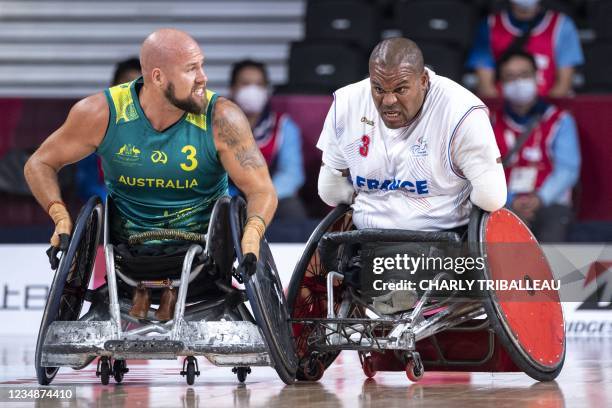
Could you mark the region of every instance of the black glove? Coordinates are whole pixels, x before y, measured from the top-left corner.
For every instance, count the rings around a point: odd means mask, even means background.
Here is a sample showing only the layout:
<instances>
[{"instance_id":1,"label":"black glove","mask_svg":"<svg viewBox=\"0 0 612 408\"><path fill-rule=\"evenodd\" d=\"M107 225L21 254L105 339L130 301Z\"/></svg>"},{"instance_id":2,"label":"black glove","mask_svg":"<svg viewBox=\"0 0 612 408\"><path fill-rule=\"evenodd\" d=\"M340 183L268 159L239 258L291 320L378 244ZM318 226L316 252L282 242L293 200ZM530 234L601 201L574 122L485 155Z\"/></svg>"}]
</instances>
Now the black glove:
<instances>
[{"instance_id":1,"label":"black glove","mask_svg":"<svg viewBox=\"0 0 612 408\"><path fill-rule=\"evenodd\" d=\"M256 273L257 261L256 256L252 253L248 253L243 256L243 259L238 268L240 274L245 281L249 278Z\"/></svg>"},{"instance_id":2,"label":"black glove","mask_svg":"<svg viewBox=\"0 0 612 408\"><path fill-rule=\"evenodd\" d=\"M58 268L60 259L57 255L60 251L64 252L68 249L70 241L70 235L66 234L59 234L60 242L59 247L52 246L46 251L52 270L56 270Z\"/></svg>"}]
</instances>

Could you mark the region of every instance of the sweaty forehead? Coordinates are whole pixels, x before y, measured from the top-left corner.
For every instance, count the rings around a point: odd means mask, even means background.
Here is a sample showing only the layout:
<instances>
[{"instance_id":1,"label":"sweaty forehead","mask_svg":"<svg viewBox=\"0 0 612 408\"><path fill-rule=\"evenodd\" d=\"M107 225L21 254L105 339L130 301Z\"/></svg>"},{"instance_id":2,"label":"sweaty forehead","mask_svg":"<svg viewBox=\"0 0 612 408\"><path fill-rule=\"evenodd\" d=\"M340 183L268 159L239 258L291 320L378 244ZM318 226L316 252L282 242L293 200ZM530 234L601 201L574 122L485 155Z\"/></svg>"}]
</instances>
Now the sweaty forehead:
<instances>
[{"instance_id":1,"label":"sweaty forehead","mask_svg":"<svg viewBox=\"0 0 612 408\"><path fill-rule=\"evenodd\" d=\"M394 87L405 82L412 83L418 76L418 74L412 65L408 64L401 64L389 67L381 64L374 63L370 65L370 79L372 84L379 85L383 87Z\"/></svg>"}]
</instances>

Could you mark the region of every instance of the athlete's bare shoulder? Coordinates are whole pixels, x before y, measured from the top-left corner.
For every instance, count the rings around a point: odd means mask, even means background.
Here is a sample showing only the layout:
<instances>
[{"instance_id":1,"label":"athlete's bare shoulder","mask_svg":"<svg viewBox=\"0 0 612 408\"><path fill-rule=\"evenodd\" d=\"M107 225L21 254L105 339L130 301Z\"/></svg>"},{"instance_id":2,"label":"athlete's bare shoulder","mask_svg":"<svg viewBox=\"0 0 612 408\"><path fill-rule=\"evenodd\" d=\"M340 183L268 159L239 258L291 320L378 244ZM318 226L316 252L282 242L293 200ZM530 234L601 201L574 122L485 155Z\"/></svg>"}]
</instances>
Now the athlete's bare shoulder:
<instances>
[{"instance_id":1,"label":"athlete's bare shoulder","mask_svg":"<svg viewBox=\"0 0 612 408\"><path fill-rule=\"evenodd\" d=\"M213 113L213 131L218 150L226 147L231 149L239 145L252 140L250 126L246 117L237 105L231 101L223 97L219 97L215 105Z\"/></svg>"},{"instance_id":2,"label":"athlete's bare shoulder","mask_svg":"<svg viewBox=\"0 0 612 408\"><path fill-rule=\"evenodd\" d=\"M103 92L101 92L86 97L78 101L72 108L70 113L76 115L75 119L88 118L88 120L96 122L101 121L106 125L109 119L110 112L106 98Z\"/></svg>"},{"instance_id":3,"label":"athlete's bare shoulder","mask_svg":"<svg viewBox=\"0 0 612 408\"><path fill-rule=\"evenodd\" d=\"M266 167L266 163L253 137L249 123L245 115L239 107L234 103L224 98L220 98L216 104L213 115L213 127L214 141L221 160L231 176L239 169L248 171Z\"/></svg>"},{"instance_id":4,"label":"athlete's bare shoulder","mask_svg":"<svg viewBox=\"0 0 612 408\"><path fill-rule=\"evenodd\" d=\"M69 134L80 134L80 137L84 138L94 146L98 146L101 142L107 129L110 115L109 107L104 93L100 92L84 98L79 101L72 107L63 127Z\"/></svg>"}]
</instances>

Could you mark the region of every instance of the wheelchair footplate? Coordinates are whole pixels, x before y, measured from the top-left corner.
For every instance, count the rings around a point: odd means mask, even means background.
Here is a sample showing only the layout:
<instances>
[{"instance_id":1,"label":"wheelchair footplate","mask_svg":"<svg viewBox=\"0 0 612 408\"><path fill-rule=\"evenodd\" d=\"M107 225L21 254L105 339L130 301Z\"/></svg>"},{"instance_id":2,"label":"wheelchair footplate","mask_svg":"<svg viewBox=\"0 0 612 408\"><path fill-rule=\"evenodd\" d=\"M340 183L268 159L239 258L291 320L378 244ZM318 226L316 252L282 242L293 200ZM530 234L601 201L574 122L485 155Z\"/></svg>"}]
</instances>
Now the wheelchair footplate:
<instances>
[{"instance_id":1,"label":"wheelchair footplate","mask_svg":"<svg viewBox=\"0 0 612 408\"><path fill-rule=\"evenodd\" d=\"M184 322L179 332L180 341L160 336L146 336L128 335L117 340L112 321L78 321L76 322L53 322L49 327L42 353L42 363L46 366L68 366L77 367L98 356L106 356L118 359L175 359L180 356L203 355L216 365L223 366L266 366L270 364L265 345L256 325L246 321L238 321Z\"/></svg>"}]
</instances>

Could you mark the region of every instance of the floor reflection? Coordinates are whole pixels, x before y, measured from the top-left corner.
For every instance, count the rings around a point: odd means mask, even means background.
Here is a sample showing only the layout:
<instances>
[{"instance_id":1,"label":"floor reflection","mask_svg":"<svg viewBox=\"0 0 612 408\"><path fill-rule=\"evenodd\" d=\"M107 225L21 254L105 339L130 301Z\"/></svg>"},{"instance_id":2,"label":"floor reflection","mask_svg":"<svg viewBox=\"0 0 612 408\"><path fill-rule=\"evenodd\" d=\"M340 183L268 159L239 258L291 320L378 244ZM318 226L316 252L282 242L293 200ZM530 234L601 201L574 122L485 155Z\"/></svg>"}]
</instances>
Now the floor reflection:
<instances>
[{"instance_id":1,"label":"floor reflection","mask_svg":"<svg viewBox=\"0 0 612 408\"><path fill-rule=\"evenodd\" d=\"M585 340L569 340L566 362L561 374L555 382L539 383L520 373L444 373L428 372L420 383L410 383L403 372L379 373L371 380L365 380L355 353L344 352L320 382L285 385L278 379L274 370L268 367L254 367L245 384L239 384L230 368L214 366L200 359L201 375L193 386L187 386L179 373L181 360L152 361L129 361L130 372L125 376L124 384L101 385L95 375L95 366L90 366L80 371L61 369L53 385L75 385L77 398L60 406L113 408L134 407L183 407L187 408L212 407L261 407L270 408L337 407L390 408L410 406L445 407L524 407L555 408L569 406L612 407L612 339ZM33 341L29 339L22 342L0 342L0 387L38 387L33 370ZM59 407L58 401L40 400L28 406L43 407ZM13 406L24 407L24 403L14 403ZM12 405L1 402L2 407Z\"/></svg>"}]
</instances>

